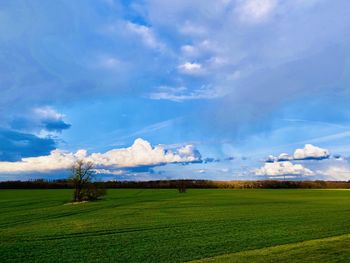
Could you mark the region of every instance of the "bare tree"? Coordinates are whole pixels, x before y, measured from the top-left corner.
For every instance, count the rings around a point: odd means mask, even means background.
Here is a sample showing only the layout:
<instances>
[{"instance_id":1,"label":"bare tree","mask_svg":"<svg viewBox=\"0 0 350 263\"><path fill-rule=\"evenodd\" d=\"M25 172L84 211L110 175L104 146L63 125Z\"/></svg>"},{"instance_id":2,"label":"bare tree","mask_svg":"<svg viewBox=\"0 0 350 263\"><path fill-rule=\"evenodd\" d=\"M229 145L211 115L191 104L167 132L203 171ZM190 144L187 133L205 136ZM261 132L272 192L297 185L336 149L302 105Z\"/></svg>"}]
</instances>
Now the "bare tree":
<instances>
[{"instance_id":1,"label":"bare tree","mask_svg":"<svg viewBox=\"0 0 350 263\"><path fill-rule=\"evenodd\" d=\"M79 160L72 166L71 173L71 179L74 186L74 190L73 201L76 202L93 200L97 200L100 197L106 194L105 189L101 188L99 184L95 183L91 183L94 177L93 164L92 162L84 162L83 160Z\"/></svg>"},{"instance_id":2,"label":"bare tree","mask_svg":"<svg viewBox=\"0 0 350 263\"><path fill-rule=\"evenodd\" d=\"M186 193L186 184L185 180L178 180L177 185L177 186L179 193Z\"/></svg>"}]
</instances>

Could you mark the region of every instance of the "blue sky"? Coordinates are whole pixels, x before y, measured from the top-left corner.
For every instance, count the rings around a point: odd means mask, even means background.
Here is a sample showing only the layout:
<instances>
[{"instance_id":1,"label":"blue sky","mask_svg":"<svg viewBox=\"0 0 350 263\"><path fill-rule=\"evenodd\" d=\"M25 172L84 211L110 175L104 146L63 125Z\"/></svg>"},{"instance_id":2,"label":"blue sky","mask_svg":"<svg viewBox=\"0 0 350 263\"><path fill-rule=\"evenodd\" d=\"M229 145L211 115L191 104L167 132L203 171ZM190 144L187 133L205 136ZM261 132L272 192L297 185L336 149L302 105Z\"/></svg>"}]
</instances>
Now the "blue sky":
<instances>
[{"instance_id":1,"label":"blue sky","mask_svg":"<svg viewBox=\"0 0 350 263\"><path fill-rule=\"evenodd\" d=\"M69 166L77 159L94 160L97 175L102 179L137 180L192 178L231 180L279 178L304 179L350 180L350 110L348 104L350 97L350 2L345 0L267 0L163 1L159 0L129 1L103 0L85 1L20 1L0 1L0 180L66 177Z\"/></svg>"}]
</instances>

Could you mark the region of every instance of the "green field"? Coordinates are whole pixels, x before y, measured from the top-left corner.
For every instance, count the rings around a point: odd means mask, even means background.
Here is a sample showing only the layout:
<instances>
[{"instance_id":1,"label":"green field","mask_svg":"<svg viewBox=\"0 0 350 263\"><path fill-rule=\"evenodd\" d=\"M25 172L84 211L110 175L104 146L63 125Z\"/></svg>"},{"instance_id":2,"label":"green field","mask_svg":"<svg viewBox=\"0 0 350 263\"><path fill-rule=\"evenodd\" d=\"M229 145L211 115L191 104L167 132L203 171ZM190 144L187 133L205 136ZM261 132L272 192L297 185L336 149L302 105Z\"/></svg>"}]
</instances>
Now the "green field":
<instances>
[{"instance_id":1,"label":"green field","mask_svg":"<svg viewBox=\"0 0 350 263\"><path fill-rule=\"evenodd\" d=\"M185 194L179 194L176 190L164 189L156 190L116 189L109 190L106 199L96 202L76 204L67 204L71 197L71 190L0 190L0 262L180 262L200 259L206 262L350 262L350 190L305 190L301 189L273 190L221 190L191 189Z\"/></svg>"}]
</instances>

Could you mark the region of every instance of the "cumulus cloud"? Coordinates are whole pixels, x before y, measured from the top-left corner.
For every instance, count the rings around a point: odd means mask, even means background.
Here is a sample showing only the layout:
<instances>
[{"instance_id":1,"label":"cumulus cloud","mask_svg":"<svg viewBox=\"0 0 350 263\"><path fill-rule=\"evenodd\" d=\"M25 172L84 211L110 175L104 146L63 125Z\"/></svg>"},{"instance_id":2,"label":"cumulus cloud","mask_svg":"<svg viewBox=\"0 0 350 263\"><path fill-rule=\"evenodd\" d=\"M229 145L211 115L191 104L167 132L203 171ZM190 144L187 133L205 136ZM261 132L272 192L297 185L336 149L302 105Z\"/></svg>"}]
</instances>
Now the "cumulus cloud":
<instances>
[{"instance_id":1,"label":"cumulus cloud","mask_svg":"<svg viewBox=\"0 0 350 263\"><path fill-rule=\"evenodd\" d=\"M71 153L58 150L53 150L49 155L36 157L24 158L20 161L16 162L0 162L0 173L40 172L47 172L66 169L70 168L75 161L80 159L93 162L95 166L101 169L116 169L143 166L152 166L161 165L169 163L189 163L199 161L201 158L200 154L193 145L187 145L174 149L167 149L163 146L158 145L154 147L147 141L139 138L135 140L132 146L125 148L115 149L102 153L93 153L90 155L84 150L80 150L75 153Z\"/></svg>"},{"instance_id":2,"label":"cumulus cloud","mask_svg":"<svg viewBox=\"0 0 350 263\"><path fill-rule=\"evenodd\" d=\"M307 144L301 149L296 149L292 157L291 155L290 155L286 153L283 153L278 156L269 155L265 162L276 162L294 160L319 160L326 159L330 157L330 154L328 150L315 146L311 144Z\"/></svg>"},{"instance_id":3,"label":"cumulus cloud","mask_svg":"<svg viewBox=\"0 0 350 263\"><path fill-rule=\"evenodd\" d=\"M286 153L282 153L278 156L269 155L266 161L267 162L273 162L286 161L293 160L293 157Z\"/></svg>"},{"instance_id":4,"label":"cumulus cloud","mask_svg":"<svg viewBox=\"0 0 350 263\"><path fill-rule=\"evenodd\" d=\"M87 154L83 151L79 151L74 154L72 153L67 153L63 151L57 150L53 150L49 155L36 157L22 158L21 161L15 162L0 162L0 173L10 173L33 172L47 172L51 171L67 169L72 166L74 162L80 158L80 156Z\"/></svg>"},{"instance_id":5,"label":"cumulus cloud","mask_svg":"<svg viewBox=\"0 0 350 263\"><path fill-rule=\"evenodd\" d=\"M131 147L123 149L114 149L103 154L99 153L94 153L87 157L87 159L93 162L97 165L105 166L124 167L130 167L146 165L155 165L165 163L193 162L198 160L199 156L195 149L193 145L187 145L179 148L174 152L170 150L165 150L163 146L158 146L152 147L150 143L142 139L136 139L134 143Z\"/></svg>"},{"instance_id":6,"label":"cumulus cloud","mask_svg":"<svg viewBox=\"0 0 350 263\"><path fill-rule=\"evenodd\" d=\"M296 149L293 156L294 160L316 159L324 159L329 158L330 155L328 150L317 147L311 144L306 144L303 149Z\"/></svg>"},{"instance_id":7,"label":"cumulus cloud","mask_svg":"<svg viewBox=\"0 0 350 263\"><path fill-rule=\"evenodd\" d=\"M272 178L278 176L292 175L297 176L295 175L304 176L309 176L314 175L314 172L307 168L306 168L300 164L294 164L288 161L284 161L286 162L280 162L266 163L260 168L255 170L255 174L261 176L267 176Z\"/></svg>"}]
</instances>

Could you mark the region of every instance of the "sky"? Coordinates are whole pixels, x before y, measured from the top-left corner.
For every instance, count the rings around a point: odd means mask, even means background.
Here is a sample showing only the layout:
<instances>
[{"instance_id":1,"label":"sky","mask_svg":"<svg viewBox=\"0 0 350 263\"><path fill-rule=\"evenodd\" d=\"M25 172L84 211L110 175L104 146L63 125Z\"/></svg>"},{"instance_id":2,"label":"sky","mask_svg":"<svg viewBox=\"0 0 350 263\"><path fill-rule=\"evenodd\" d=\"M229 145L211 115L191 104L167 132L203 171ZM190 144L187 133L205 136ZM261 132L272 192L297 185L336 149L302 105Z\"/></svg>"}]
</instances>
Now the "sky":
<instances>
[{"instance_id":1,"label":"sky","mask_svg":"<svg viewBox=\"0 0 350 263\"><path fill-rule=\"evenodd\" d=\"M211 179L224 180L288 179L293 180L350 180L350 2L346 0L327 1L323 0L142 0L138 1L98 0L84 0L26 1L0 1L0 180L57 179L66 178L73 163L78 160L93 161L97 178L101 180Z\"/></svg>"}]
</instances>

